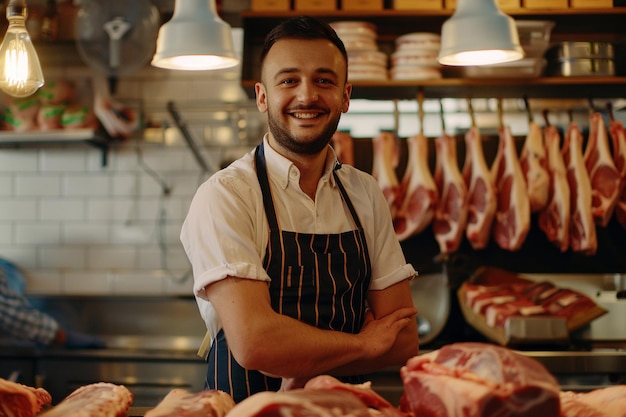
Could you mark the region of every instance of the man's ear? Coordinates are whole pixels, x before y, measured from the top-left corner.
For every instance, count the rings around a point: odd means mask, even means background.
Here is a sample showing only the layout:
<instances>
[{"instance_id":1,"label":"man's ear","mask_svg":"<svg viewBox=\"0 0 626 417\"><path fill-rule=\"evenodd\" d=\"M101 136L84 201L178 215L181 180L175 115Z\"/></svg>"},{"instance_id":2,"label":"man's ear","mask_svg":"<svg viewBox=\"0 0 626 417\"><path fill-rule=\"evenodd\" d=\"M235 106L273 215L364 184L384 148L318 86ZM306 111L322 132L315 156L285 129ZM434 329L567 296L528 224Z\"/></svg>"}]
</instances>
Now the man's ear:
<instances>
[{"instance_id":1,"label":"man's ear","mask_svg":"<svg viewBox=\"0 0 626 417\"><path fill-rule=\"evenodd\" d=\"M265 87L261 82L257 82L256 84L255 82L255 93L257 109L262 113L267 111L267 97L265 89Z\"/></svg>"},{"instance_id":2,"label":"man's ear","mask_svg":"<svg viewBox=\"0 0 626 417\"><path fill-rule=\"evenodd\" d=\"M345 88L344 91L343 98L342 113L347 113L349 109L350 100L352 89L352 85L348 83L347 83Z\"/></svg>"}]
</instances>

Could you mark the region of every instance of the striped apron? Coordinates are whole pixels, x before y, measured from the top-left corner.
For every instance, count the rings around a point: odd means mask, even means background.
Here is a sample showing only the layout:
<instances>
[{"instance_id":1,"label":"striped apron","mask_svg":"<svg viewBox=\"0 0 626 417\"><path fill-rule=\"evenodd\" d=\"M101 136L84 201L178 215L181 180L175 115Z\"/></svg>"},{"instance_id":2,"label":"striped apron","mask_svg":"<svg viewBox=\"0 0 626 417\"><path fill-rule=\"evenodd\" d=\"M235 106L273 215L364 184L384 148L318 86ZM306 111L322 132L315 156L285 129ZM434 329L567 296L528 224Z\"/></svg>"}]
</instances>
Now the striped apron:
<instances>
[{"instance_id":1,"label":"striped apron","mask_svg":"<svg viewBox=\"0 0 626 417\"><path fill-rule=\"evenodd\" d=\"M269 288L272 307L275 311L320 328L358 334L362 326L366 307L366 297L371 278L371 267L364 232L356 212L346 191L335 172L333 174L344 202L351 215L357 229L337 234L309 234L280 230L272 198L266 167L263 144L256 148L255 157L257 175L262 192L265 210L269 225L269 240L263 266L271 279ZM257 371L247 370L240 366L230 352L222 329L216 337L208 356L208 367L206 388L222 390L230 394L237 403L258 391L278 391L282 379L268 377ZM364 376L356 376L341 378L344 382L364 383Z\"/></svg>"}]
</instances>

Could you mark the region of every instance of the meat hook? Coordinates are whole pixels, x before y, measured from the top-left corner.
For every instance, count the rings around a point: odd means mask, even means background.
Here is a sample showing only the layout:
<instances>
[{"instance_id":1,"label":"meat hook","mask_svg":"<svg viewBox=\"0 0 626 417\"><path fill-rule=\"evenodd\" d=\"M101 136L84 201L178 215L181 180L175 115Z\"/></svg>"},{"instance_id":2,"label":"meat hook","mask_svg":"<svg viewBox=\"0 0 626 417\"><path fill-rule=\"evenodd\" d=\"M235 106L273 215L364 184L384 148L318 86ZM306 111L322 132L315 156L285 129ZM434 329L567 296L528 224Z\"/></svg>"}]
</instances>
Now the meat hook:
<instances>
[{"instance_id":1,"label":"meat hook","mask_svg":"<svg viewBox=\"0 0 626 417\"><path fill-rule=\"evenodd\" d=\"M503 109L502 98L498 96L497 101L498 115L499 127L501 130L504 126L503 119Z\"/></svg>"},{"instance_id":2,"label":"meat hook","mask_svg":"<svg viewBox=\"0 0 626 417\"><path fill-rule=\"evenodd\" d=\"M444 114L444 109L442 100L440 98L439 102L440 108L440 117L442 129L443 134L445 134L446 130Z\"/></svg>"},{"instance_id":3,"label":"meat hook","mask_svg":"<svg viewBox=\"0 0 626 417\"><path fill-rule=\"evenodd\" d=\"M424 94L423 89L419 88L417 95L418 113L418 118L420 126L419 129L419 133L423 135L424 133L424 112L423 108Z\"/></svg>"},{"instance_id":4,"label":"meat hook","mask_svg":"<svg viewBox=\"0 0 626 417\"><path fill-rule=\"evenodd\" d=\"M471 124L472 127L476 127L476 124L475 115L472 103L471 97L467 97L468 111L470 116Z\"/></svg>"},{"instance_id":5,"label":"meat hook","mask_svg":"<svg viewBox=\"0 0 626 417\"><path fill-rule=\"evenodd\" d=\"M533 117L529 102L528 96L524 94L523 99L524 103L528 118L528 122L531 123L533 122Z\"/></svg>"}]
</instances>

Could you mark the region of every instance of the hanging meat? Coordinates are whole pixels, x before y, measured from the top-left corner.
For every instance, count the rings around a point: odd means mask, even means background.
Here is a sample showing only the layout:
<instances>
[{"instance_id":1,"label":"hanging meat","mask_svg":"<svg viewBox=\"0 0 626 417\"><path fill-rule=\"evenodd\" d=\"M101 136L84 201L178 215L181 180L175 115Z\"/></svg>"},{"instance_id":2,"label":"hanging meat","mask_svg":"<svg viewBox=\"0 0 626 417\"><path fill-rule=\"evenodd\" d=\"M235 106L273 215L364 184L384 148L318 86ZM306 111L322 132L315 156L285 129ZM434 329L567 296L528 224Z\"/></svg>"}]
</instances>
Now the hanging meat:
<instances>
[{"instance_id":1,"label":"hanging meat","mask_svg":"<svg viewBox=\"0 0 626 417\"><path fill-rule=\"evenodd\" d=\"M473 249L482 249L487 246L492 230L492 226L497 207L496 188L485 159L481 136L478 128L474 125L465 133L466 154L463 169L463 177L468 189L468 195L466 236Z\"/></svg>"},{"instance_id":2,"label":"hanging meat","mask_svg":"<svg viewBox=\"0 0 626 417\"><path fill-rule=\"evenodd\" d=\"M394 226L398 239L402 241L423 231L433 220L438 200L438 191L428 164L428 140L421 132L407 139L408 159L406 169L401 182L401 193L403 200L394 218Z\"/></svg>"},{"instance_id":3,"label":"hanging meat","mask_svg":"<svg viewBox=\"0 0 626 417\"><path fill-rule=\"evenodd\" d=\"M595 112L590 117L590 124L588 141L584 153L584 162L591 181L592 197L592 212L594 220L600 226L605 227L608 223L613 213L619 194L619 187L621 179L613 161L609 145L607 133L602 114Z\"/></svg>"},{"instance_id":4,"label":"hanging meat","mask_svg":"<svg viewBox=\"0 0 626 417\"><path fill-rule=\"evenodd\" d=\"M549 196L547 206L539 213L538 222L539 226L546 235L548 240L557 246L561 252L565 252L569 246L569 232L571 211L570 206L570 191L567 176L567 170L561 152L560 146L561 138L557 128L553 126L546 126L544 131L547 156L547 164L549 176Z\"/></svg>"},{"instance_id":5,"label":"hanging meat","mask_svg":"<svg viewBox=\"0 0 626 417\"><path fill-rule=\"evenodd\" d=\"M611 118L609 129L613 147L613 158L615 166L619 173L621 178L618 200L615 207L615 215L617 220L622 227L626 228L626 132L622 123Z\"/></svg>"},{"instance_id":6,"label":"hanging meat","mask_svg":"<svg viewBox=\"0 0 626 417\"><path fill-rule=\"evenodd\" d=\"M372 175L377 181L387 201L393 218L395 217L401 203L401 191L399 182L396 171L399 161L399 149L396 136L392 132L382 131L372 139L373 149L373 162Z\"/></svg>"},{"instance_id":7,"label":"hanging meat","mask_svg":"<svg viewBox=\"0 0 626 417\"><path fill-rule=\"evenodd\" d=\"M524 243L530 227L530 204L526 181L519 160L513 137L508 126L501 126L499 130L499 143L497 153L491 169L491 173L496 185L498 202L493 231L494 239L501 248L512 251L519 250Z\"/></svg>"},{"instance_id":8,"label":"hanging meat","mask_svg":"<svg viewBox=\"0 0 626 417\"><path fill-rule=\"evenodd\" d=\"M335 151L340 162L343 164L354 166L355 161L354 156L354 146L353 139L350 133L345 131L336 131L333 135L331 139L332 145Z\"/></svg>"},{"instance_id":9,"label":"hanging meat","mask_svg":"<svg viewBox=\"0 0 626 417\"><path fill-rule=\"evenodd\" d=\"M529 122L529 131L526 138L521 152L520 159L521 168L527 183L531 212L537 212L544 208L548 202L550 181L548 173L545 147L543 133L540 125L533 121Z\"/></svg>"},{"instance_id":10,"label":"hanging meat","mask_svg":"<svg viewBox=\"0 0 626 417\"><path fill-rule=\"evenodd\" d=\"M590 178L585 166L582 149L583 137L577 123L571 122L566 134L562 152L567 171L567 176L570 192L570 208L571 212L570 225L570 248L575 252L580 252L592 256L597 250L597 236L592 211L592 192Z\"/></svg>"},{"instance_id":11,"label":"hanging meat","mask_svg":"<svg viewBox=\"0 0 626 417\"><path fill-rule=\"evenodd\" d=\"M467 188L458 166L456 140L444 133L435 139L436 162L434 178L439 194L439 199L435 213L435 217L433 225L433 230L441 252L446 254L455 252L459 248L465 229L467 218L467 199L468 195Z\"/></svg>"}]
</instances>

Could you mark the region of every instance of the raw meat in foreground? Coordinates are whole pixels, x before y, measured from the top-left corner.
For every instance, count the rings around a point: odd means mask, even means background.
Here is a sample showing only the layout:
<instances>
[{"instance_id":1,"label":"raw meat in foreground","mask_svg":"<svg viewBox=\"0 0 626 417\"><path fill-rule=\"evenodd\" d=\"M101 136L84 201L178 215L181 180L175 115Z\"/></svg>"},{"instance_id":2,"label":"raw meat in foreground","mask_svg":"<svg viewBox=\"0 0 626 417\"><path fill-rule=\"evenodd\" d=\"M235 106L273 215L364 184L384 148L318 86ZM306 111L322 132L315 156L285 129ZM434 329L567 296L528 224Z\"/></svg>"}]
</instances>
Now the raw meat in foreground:
<instances>
[{"instance_id":1,"label":"raw meat in foreground","mask_svg":"<svg viewBox=\"0 0 626 417\"><path fill-rule=\"evenodd\" d=\"M423 231L433 220L438 199L438 191L428 165L428 140L422 133L407 138L408 156L407 167L400 185L401 189L402 201L393 220L395 232L400 242Z\"/></svg>"},{"instance_id":2,"label":"raw meat in foreground","mask_svg":"<svg viewBox=\"0 0 626 417\"><path fill-rule=\"evenodd\" d=\"M598 389L584 393L578 393L570 391L560 393L561 407L561 417L626 417L626 385L617 385Z\"/></svg>"},{"instance_id":3,"label":"raw meat in foreground","mask_svg":"<svg viewBox=\"0 0 626 417\"><path fill-rule=\"evenodd\" d=\"M79 387L53 408L41 415L43 417L121 417L126 416L128 410L133 400L133 394L124 386L103 382L99 382Z\"/></svg>"},{"instance_id":4,"label":"raw meat in foreground","mask_svg":"<svg viewBox=\"0 0 626 417\"><path fill-rule=\"evenodd\" d=\"M559 399L560 389L557 381L540 362L503 347L482 343L465 342L447 345L438 350L411 358L401 370L404 391L399 410L421 417L520 417L559 416L560 404Z\"/></svg>"},{"instance_id":5,"label":"raw meat in foreground","mask_svg":"<svg viewBox=\"0 0 626 417\"><path fill-rule=\"evenodd\" d=\"M279 416L302 417L342 417L346 416L357 417L371 417L369 408L356 396L348 392L330 389L325 390L301 389L282 392L272 392L268 391L256 393L237 404L229 413L228 417L274 417Z\"/></svg>"},{"instance_id":6,"label":"raw meat in foreground","mask_svg":"<svg viewBox=\"0 0 626 417\"><path fill-rule=\"evenodd\" d=\"M377 411L382 414L389 417L404 415L390 403L371 388L371 382L367 382L362 384L353 384L345 383L329 375L320 375L308 381L303 388L306 390L336 390L350 393L356 396L366 405L372 409Z\"/></svg>"},{"instance_id":7,"label":"raw meat in foreground","mask_svg":"<svg viewBox=\"0 0 626 417\"><path fill-rule=\"evenodd\" d=\"M228 394L222 391L216 390L206 390L195 393L182 389L173 389L167 394L157 406L146 413L144 417L224 417L235 405L233 398Z\"/></svg>"},{"instance_id":8,"label":"raw meat in foreground","mask_svg":"<svg viewBox=\"0 0 626 417\"><path fill-rule=\"evenodd\" d=\"M0 416L5 417L31 417L37 415L44 406L51 404L52 399L50 394L44 388L36 388L0 378Z\"/></svg>"}]
</instances>

